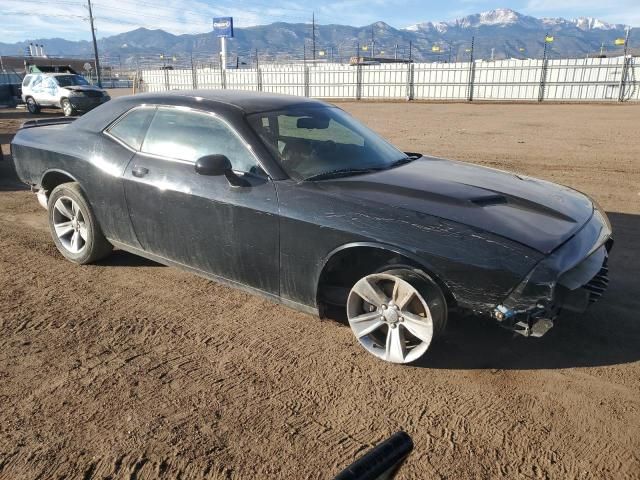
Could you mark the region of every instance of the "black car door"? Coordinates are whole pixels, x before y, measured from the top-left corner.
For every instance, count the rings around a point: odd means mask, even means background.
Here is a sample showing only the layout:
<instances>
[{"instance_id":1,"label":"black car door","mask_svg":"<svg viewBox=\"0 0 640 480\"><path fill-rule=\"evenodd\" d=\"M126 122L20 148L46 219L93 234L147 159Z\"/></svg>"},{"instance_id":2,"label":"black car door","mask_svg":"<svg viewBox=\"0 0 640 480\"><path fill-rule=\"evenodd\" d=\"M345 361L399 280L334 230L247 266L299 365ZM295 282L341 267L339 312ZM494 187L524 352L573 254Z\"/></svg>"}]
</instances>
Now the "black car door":
<instances>
[{"instance_id":1,"label":"black car door","mask_svg":"<svg viewBox=\"0 0 640 480\"><path fill-rule=\"evenodd\" d=\"M278 207L274 185L260 167L259 162L246 143L226 121L212 113L176 107L158 107L140 150L130 162L125 172L125 192L130 217L139 242L146 251L191 267L272 293L279 293L279 263L278 259L279 235ZM195 162L199 157L220 153L228 157L237 176L242 179L244 186L232 186L225 176L206 176L195 173Z\"/></svg>"}]
</instances>

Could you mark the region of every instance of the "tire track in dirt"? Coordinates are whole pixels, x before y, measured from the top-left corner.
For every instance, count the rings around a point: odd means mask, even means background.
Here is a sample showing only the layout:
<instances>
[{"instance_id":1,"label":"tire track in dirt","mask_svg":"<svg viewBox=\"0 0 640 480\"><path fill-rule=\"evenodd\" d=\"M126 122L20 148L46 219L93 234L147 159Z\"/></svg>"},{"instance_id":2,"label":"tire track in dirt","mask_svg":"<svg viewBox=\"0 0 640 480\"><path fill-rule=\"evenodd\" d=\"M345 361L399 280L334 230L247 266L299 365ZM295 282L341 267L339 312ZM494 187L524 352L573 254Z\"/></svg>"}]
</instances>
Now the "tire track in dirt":
<instances>
[{"instance_id":1,"label":"tire track in dirt","mask_svg":"<svg viewBox=\"0 0 640 480\"><path fill-rule=\"evenodd\" d=\"M0 194L0 478L49 478L57 474L85 478L329 478L364 450L398 429L408 430L417 445L399 478L638 478L640 382L637 348L640 330L634 320L638 300L631 297L638 260L632 241L640 231L631 218L618 236L620 256L612 258L611 292L586 316L559 326L542 340L514 340L494 326L463 319L453 320L451 333L423 366L399 367L378 363L359 350L345 326L315 318L226 287L120 253L99 266L77 267L64 261L52 246L42 212L29 193L5 191ZM608 210L640 213L640 207L622 201L629 192L615 193L612 187L622 174L609 172L609 179L592 192L605 197ZM596 184L599 179L580 163L569 155L564 160L568 182ZM531 174L562 175L561 169L547 171L534 155L527 159L512 157L494 166L516 165ZM478 135L475 141L485 141L481 162L495 162L488 139ZM612 169L627 169L626 186L637 178L631 159ZM597 362L593 358L597 348L612 352ZM472 147L457 151L461 158L473 156ZM551 141L541 158L550 158L548 149L561 147Z\"/></svg>"},{"instance_id":2,"label":"tire track in dirt","mask_svg":"<svg viewBox=\"0 0 640 480\"><path fill-rule=\"evenodd\" d=\"M300 359L300 351L288 349L276 343L280 339L299 338L305 351L324 351L330 355L333 372L342 370L357 353L350 341L350 334L346 328L327 322L322 322L239 292L195 278L177 282L186 289L176 292L173 277L187 275L167 269L152 267L150 276L142 280L137 289L132 290L131 277L114 271L110 278L111 285L117 293L128 287L135 298L135 307L127 306L128 317L136 319L136 323L110 325L112 332L99 326L97 339L108 336L111 345L120 345L118 352L102 349L94 356L88 355L69 380L87 388L108 372L110 376L156 377L163 385L185 397L202 393L203 384L212 385L220 392L217 399L220 406L238 400L251 415L236 414L231 423L237 425L252 423L252 435L267 443L275 430L286 438L287 429L310 444L313 448L289 449L278 446L282 454L299 454L305 459L314 451L333 446L350 458L371 444L372 422L362 420L363 406L370 410L370 402L356 395L353 401L360 406L346 412L343 418L330 414L332 386L313 382L313 369L319 366L314 356ZM516 421L491 408L496 395L486 395L486 378L480 391L464 395L454 389L440 388L438 392L427 392L431 398L448 399L445 405L439 401L430 407L446 420L443 425L434 417L427 437L418 432L413 434L417 442L426 441L427 449L449 456L463 455L494 456L507 444L518 457L526 458L532 454L531 445L513 450L513 439L523 435L532 436L531 428L522 425L536 423L530 412L535 402L531 397L525 403L513 398L525 413ZM378 384L376 401L398 403L388 414L389 431L407 424L412 412L404 406L421 393L410 385L399 393L394 386L405 371L386 365L378 367L393 372L389 382L386 377L371 379ZM219 319L210 315L211 326L193 322L206 307L219 310L207 300L230 297L238 305L235 316ZM54 326L60 330L77 328L96 320L95 312L82 312L82 307L73 307L63 322ZM320 326L322 330L338 330L341 336L338 348L306 336L309 325ZM85 272L77 272L80 278L74 279L65 290L72 300L77 299L76 289L86 289ZM490 447L464 448L463 436L486 436ZM69 277L69 271L79 269L54 258L61 268L60 273L51 279L54 285ZM118 294L101 307L116 314L120 300ZM259 323L252 323L257 316L270 309L279 311ZM161 330L180 341L168 346L157 342L166 337ZM46 386L47 395L53 395L62 384L53 382ZM179 425L187 419L175 414L166 419L171 423ZM349 419L351 434L334 425L343 422L345 417ZM503 465L502 470L508 474L522 474L521 466L514 470ZM100 298L98 282L86 294ZM179 312L184 321L178 326L169 322ZM286 389L279 388L283 375L289 374ZM262 410L263 419L253 419L256 407ZM474 424L482 425L487 432L475 432ZM132 343L132 335L139 335L143 343ZM310 373L308 378L294 374L300 370ZM149 291L145 283L154 283L157 289ZM184 297L192 299L186 306L179 302ZM263 367L279 363L277 371ZM567 473L575 473L577 467L569 465ZM550 432L544 430L533 435L542 437ZM252 396L257 390L268 398ZM590 457L592 450L583 450L582 455ZM159 416L175 410L172 405ZM294 401L289 396L291 390L296 392ZM145 400L152 404L156 401L153 396ZM227 335L233 331L233 344ZM36 390L33 395L37 397L43 394ZM98 427L108 428L108 421Z\"/></svg>"}]
</instances>

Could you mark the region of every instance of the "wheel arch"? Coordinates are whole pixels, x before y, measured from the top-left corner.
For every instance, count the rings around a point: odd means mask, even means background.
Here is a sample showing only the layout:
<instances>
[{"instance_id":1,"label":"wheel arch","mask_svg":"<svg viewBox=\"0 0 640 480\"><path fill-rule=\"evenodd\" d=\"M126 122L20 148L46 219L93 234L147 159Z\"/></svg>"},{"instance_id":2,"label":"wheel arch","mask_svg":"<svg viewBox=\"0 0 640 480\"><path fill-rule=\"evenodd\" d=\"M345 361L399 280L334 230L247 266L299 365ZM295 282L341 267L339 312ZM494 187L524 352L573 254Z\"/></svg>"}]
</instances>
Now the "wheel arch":
<instances>
[{"instance_id":1,"label":"wheel arch","mask_svg":"<svg viewBox=\"0 0 640 480\"><path fill-rule=\"evenodd\" d=\"M356 264L359 260L372 259L375 263L370 264L373 269L388 265L394 267L403 266L417 268L430 277L439 285L443 292L450 308L457 305L456 298L447 283L431 264L415 254L399 247L377 242L353 242L339 246L331 251L323 260L315 279L315 286L316 304L321 317L326 306L326 301L323 297L326 287L332 284L332 274L336 273L341 266L345 266L346 261L356 259ZM358 269L350 274L357 276L369 268L364 266L362 270ZM348 284L351 280L347 276L346 280ZM373 270L363 274L373 273Z\"/></svg>"},{"instance_id":2,"label":"wheel arch","mask_svg":"<svg viewBox=\"0 0 640 480\"><path fill-rule=\"evenodd\" d=\"M39 186L41 190L44 190L46 196L49 197L51 191L63 183L75 182L79 184L84 194L84 190L75 176L64 170L58 169L47 169L42 175L40 179Z\"/></svg>"}]
</instances>

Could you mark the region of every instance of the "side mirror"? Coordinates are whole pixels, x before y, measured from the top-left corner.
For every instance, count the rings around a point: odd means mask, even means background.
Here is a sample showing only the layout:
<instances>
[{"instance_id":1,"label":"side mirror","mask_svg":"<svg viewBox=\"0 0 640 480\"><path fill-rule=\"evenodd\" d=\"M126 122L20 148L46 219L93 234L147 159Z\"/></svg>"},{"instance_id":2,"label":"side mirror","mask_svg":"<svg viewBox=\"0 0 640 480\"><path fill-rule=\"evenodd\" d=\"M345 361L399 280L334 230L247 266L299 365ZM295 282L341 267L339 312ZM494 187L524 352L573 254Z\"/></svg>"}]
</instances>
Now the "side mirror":
<instances>
[{"instance_id":1,"label":"side mirror","mask_svg":"<svg viewBox=\"0 0 640 480\"><path fill-rule=\"evenodd\" d=\"M224 155L216 154L201 157L196 161L195 168L197 174L210 176L219 176L224 175L232 169L230 160Z\"/></svg>"}]
</instances>

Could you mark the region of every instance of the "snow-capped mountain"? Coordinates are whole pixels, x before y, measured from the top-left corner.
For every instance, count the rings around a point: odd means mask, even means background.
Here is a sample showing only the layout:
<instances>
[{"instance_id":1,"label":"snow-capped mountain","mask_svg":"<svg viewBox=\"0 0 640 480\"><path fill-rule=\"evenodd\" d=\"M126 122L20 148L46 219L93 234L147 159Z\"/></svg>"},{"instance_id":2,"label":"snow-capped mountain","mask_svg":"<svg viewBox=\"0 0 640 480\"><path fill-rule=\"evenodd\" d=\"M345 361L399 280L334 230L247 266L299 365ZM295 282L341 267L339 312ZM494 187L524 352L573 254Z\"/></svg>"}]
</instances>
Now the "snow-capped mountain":
<instances>
[{"instance_id":1,"label":"snow-capped mountain","mask_svg":"<svg viewBox=\"0 0 640 480\"><path fill-rule=\"evenodd\" d=\"M615 53L614 39L624 36L626 25L613 24L591 17L581 17L573 19L555 18L538 18L526 15L507 8L499 8L443 22L422 22L403 28L402 31L409 32L428 43L440 43L446 45L460 45L466 43L465 52L472 35L475 39L475 46L480 56L486 56L493 50L494 58L523 57L540 57L544 46L544 39L547 34L554 36L554 41L549 51L555 56L579 57L600 52ZM640 42L633 35L631 44L635 45ZM461 53L457 46L457 53Z\"/></svg>"},{"instance_id":2,"label":"snow-capped mountain","mask_svg":"<svg viewBox=\"0 0 640 480\"><path fill-rule=\"evenodd\" d=\"M416 32L423 31L437 31L443 33L453 28L462 29L469 29L483 27L496 27L519 26L525 28L540 28L558 26L572 26L584 31L597 29L602 30L609 30L624 29L625 25L608 23L593 17L579 17L574 19L554 18L537 18L525 15L508 8L499 8L484 12L465 16L451 21L434 23L429 21L407 26L403 30Z\"/></svg>"}]
</instances>

